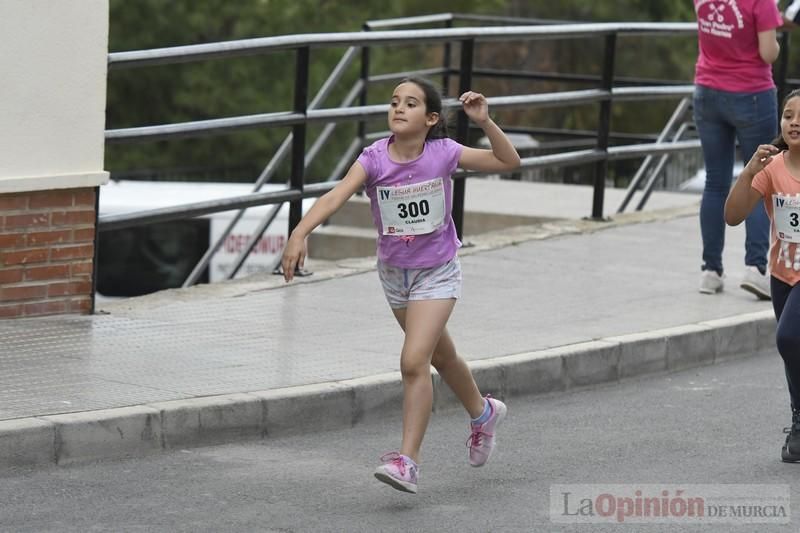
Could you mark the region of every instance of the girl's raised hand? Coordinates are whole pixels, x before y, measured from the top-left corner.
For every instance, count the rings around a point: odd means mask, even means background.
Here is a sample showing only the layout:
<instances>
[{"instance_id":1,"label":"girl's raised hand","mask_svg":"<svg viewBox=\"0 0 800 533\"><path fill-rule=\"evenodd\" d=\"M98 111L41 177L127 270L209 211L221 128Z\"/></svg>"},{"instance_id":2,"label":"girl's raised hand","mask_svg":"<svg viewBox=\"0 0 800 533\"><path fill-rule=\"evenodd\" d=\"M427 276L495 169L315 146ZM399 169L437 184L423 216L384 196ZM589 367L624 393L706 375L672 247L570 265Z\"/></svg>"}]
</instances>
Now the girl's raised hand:
<instances>
[{"instance_id":1,"label":"girl's raised hand","mask_svg":"<svg viewBox=\"0 0 800 533\"><path fill-rule=\"evenodd\" d=\"M773 145L767 144L759 145L756 151L747 164L745 168L750 174L752 176L754 176L768 165L772 159L773 156L778 154L781 151Z\"/></svg>"},{"instance_id":2,"label":"girl's raised hand","mask_svg":"<svg viewBox=\"0 0 800 533\"><path fill-rule=\"evenodd\" d=\"M468 91L459 96L459 101L463 104L463 109L467 116L474 122L478 124L482 124L488 120L488 103L485 97L480 93Z\"/></svg>"},{"instance_id":3,"label":"girl's raised hand","mask_svg":"<svg viewBox=\"0 0 800 533\"><path fill-rule=\"evenodd\" d=\"M288 282L293 279L296 268L303 269L305 259L307 254L305 239L290 237L284 249L281 264L285 281Z\"/></svg>"}]
</instances>

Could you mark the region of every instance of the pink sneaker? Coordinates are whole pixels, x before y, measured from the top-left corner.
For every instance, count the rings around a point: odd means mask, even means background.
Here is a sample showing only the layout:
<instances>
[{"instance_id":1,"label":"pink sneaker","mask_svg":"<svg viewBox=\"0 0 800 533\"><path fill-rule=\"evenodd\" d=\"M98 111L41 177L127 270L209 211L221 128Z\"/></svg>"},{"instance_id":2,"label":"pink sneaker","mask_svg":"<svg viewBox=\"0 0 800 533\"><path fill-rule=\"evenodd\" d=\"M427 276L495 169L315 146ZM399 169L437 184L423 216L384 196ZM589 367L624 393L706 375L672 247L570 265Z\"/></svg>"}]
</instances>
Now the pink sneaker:
<instances>
[{"instance_id":1,"label":"pink sneaker","mask_svg":"<svg viewBox=\"0 0 800 533\"><path fill-rule=\"evenodd\" d=\"M484 423L480 425L470 424L471 434L466 443L469 449L469 462L471 466L476 467L483 466L490 458L496 442L496 428L506 415L507 411L506 405L502 402L487 395L486 400L490 403L491 413L488 420Z\"/></svg>"},{"instance_id":2,"label":"pink sneaker","mask_svg":"<svg viewBox=\"0 0 800 533\"><path fill-rule=\"evenodd\" d=\"M418 465L412 460L406 456L402 455L397 452L393 452L385 454L381 457L382 465L377 468L374 474L377 479L389 485L398 490L415 494L417 493L418 471Z\"/></svg>"}]
</instances>

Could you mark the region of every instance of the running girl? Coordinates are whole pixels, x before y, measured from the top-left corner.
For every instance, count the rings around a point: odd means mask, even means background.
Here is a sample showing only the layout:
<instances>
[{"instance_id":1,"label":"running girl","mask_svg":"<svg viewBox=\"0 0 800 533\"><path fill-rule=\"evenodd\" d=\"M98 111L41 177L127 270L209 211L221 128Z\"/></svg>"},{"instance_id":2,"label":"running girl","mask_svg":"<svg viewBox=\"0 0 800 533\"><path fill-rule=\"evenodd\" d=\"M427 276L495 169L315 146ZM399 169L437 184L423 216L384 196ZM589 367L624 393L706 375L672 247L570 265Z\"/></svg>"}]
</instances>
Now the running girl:
<instances>
[{"instance_id":1,"label":"running girl","mask_svg":"<svg viewBox=\"0 0 800 533\"><path fill-rule=\"evenodd\" d=\"M786 96L783 102L779 137L769 145L760 145L739 176L725 203L725 220L730 225L739 225L762 199L771 224L771 245L769 253L769 265L773 307L777 321L777 348L784 362L792 413L792 425L783 431L788 434L780 456L784 462L800 462L800 289L797 284L800 279L800 90L794 90Z\"/></svg>"},{"instance_id":2,"label":"running girl","mask_svg":"<svg viewBox=\"0 0 800 533\"><path fill-rule=\"evenodd\" d=\"M286 282L291 281L296 268L302 268L306 255L306 237L363 187L370 200L373 219L377 232L378 272L388 303L405 334L400 363L404 391L402 440L399 451L384 455L374 476L398 490L417 493L420 448L432 409L433 392L430 370L432 364L470 414L469 461L472 466L482 466L489 458L495 445L495 429L506 413L506 406L499 400L481 395L466 362L458 355L446 325L461 290L461 269L457 253L460 244L452 218L452 175L457 167L486 172L506 172L519 167L520 159L510 140L489 117L487 101L482 94L470 91L461 95L459 99L467 116L482 128L491 145L491 151L467 147L447 138L440 94L428 80L408 77L395 88L391 97L388 121L391 136L375 142L364 150L337 186L319 199L293 231L284 250L282 265Z\"/></svg>"}]
</instances>

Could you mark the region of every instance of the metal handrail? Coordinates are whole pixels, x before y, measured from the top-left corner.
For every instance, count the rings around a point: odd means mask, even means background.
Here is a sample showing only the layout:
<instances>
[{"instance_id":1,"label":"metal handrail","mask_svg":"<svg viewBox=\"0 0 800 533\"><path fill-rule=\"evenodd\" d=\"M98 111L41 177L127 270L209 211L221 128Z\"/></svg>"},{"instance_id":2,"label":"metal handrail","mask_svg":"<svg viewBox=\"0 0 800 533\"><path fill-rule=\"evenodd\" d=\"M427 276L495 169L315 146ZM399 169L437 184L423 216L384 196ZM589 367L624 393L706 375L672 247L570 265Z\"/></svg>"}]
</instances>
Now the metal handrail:
<instances>
[{"instance_id":1,"label":"metal handrail","mask_svg":"<svg viewBox=\"0 0 800 533\"><path fill-rule=\"evenodd\" d=\"M573 24L577 23L573 21L533 18L484 15L457 13L441 13L437 14L424 15L367 21L364 25L371 29L422 24L449 22L459 20L471 22L493 22L508 25L533 24Z\"/></svg>"},{"instance_id":2,"label":"metal handrail","mask_svg":"<svg viewBox=\"0 0 800 533\"><path fill-rule=\"evenodd\" d=\"M327 122L338 120L359 120L372 117L384 116L388 110L388 104L373 105L342 108L310 109L305 113L284 112L261 114L160 125L107 130L105 139L109 142L127 142L141 140L160 140L174 138L186 138L225 133L266 126L287 126L306 123ZM692 94L693 86L689 85L663 87L627 87L613 88L611 93L600 89L568 91L487 98L492 108L517 106L554 107L565 105L590 104L612 99L620 101L631 101L645 99L682 97ZM454 97L442 101L443 108L447 110L459 109L460 103Z\"/></svg>"},{"instance_id":3,"label":"metal handrail","mask_svg":"<svg viewBox=\"0 0 800 533\"><path fill-rule=\"evenodd\" d=\"M642 157L648 154L666 154L687 151L693 151L699 149L701 145L699 140L688 140L664 143L646 143L633 145L608 147L608 160L612 161Z\"/></svg>"},{"instance_id":4,"label":"metal handrail","mask_svg":"<svg viewBox=\"0 0 800 533\"><path fill-rule=\"evenodd\" d=\"M416 44L461 41L471 39L477 42L497 40L524 40L597 37L614 34L630 36L660 34L665 35L688 34L696 31L696 23L575 23L540 26L508 26L496 28L462 28L361 32L325 33L290 35L171 47L146 50L110 53L108 57L108 69L132 68L157 65L175 64L227 57L238 57L306 47L312 48L402 44Z\"/></svg>"},{"instance_id":5,"label":"metal handrail","mask_svg":"<svg viewBox=\"0 0 800 533\"><path fill-rule=\"evenodd\" d=\"M598 75L555 72L527 71L518 71L501 69L483 68L475 68L472 74L483 77L500 78L523 80L574 82L577 83L590 83L599 84L602 77ZM645 78L625 76L615 76L614 80L616 86L657 86L684 85L686 81Z\"/></svg>"},{"instance_id":6,"label":"metal handrail","mask_svg":"<svg viewBox=\"0 0 800 533\"><path fill-rule=\"evenodd\" d=\"M392 27L422 24L442 23L454 20L457 15L450 13L437 13L439 14L422 15L418 16L404 17L376 20L371 20L364 23L364 26L371 29Z\"/></svg>"}]
</instances>

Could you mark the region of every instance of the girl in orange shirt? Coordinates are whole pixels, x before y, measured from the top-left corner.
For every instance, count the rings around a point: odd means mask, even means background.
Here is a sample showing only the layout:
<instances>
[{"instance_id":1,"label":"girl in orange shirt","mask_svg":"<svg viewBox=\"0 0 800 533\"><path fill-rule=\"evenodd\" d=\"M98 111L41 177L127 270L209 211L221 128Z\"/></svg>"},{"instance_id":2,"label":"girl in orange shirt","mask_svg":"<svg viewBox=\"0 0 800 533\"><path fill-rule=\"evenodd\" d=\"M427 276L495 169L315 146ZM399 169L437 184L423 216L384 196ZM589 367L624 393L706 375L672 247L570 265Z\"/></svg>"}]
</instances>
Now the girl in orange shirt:
<instances>
[{"instance_id":1,"label":"girl in orange shirt","mask_svg":"<svg viewBox=\"0 0 800 533\"><path fill-rule=\"evenodd\" d=\"M788 434L781 453L784 462L800 462L800 289L798 285L800 278L800 90L794 90L784 98L780 123L780 135L769 145L760 145L739 176L727 199L724 212L728 225L739 225L762 199L770 221L771 240L769 264L772 300L777 322L777 348L784 362L792 412L792 425L783 431Z\"/></svg>"}]
</instances>

